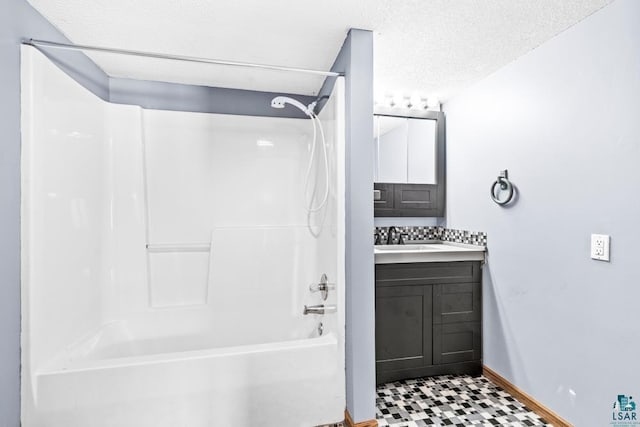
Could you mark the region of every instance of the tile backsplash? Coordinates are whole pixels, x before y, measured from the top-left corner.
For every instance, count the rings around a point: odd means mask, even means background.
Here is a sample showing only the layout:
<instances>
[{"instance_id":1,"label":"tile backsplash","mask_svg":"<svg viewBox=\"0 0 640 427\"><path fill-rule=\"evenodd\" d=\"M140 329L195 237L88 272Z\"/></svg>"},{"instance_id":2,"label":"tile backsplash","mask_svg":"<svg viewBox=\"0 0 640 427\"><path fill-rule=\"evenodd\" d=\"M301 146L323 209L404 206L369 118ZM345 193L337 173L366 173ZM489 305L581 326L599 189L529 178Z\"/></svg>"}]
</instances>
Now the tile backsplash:
<instances>
[{"instance_id":1,"label":"tile backsplash","mask_svg":"<svg viewBox=\"0 0 640 427\"><path fill-rule=\"evenodd\" d=\"M439 226L396 226L397 233L395 233L394 243L397 243L400 233L405 234L404 241L407 242L425 240L436 240L476 245L483 246L487 246L487 234L483 232L476 232L464 230L451 229ZM388 236L388 231L390 227L375 227L374 233L380 235L380 243L386 243Z\"/></svg>"}]
</instances>

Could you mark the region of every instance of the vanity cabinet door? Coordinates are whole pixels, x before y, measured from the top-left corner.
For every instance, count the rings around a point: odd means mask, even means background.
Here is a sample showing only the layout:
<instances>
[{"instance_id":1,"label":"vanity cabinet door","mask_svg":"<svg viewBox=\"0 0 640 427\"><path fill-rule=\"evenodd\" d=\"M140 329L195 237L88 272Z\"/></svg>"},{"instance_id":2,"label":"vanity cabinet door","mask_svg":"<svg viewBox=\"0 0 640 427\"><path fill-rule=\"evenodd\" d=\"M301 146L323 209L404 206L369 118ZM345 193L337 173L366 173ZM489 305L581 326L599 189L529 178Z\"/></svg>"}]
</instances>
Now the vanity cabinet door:
<instances>
[{"instance_id":1,"label":"vanity cabinet door","mask_svg":"<svg viewBox=\"0 0 640 427\"><path fill-rule=\"evenodd\" d=\"M402 370L432 365L432 290L431 286L388 286L376 288L376 366L378 372Z\"/></svg>"}]
</instances>

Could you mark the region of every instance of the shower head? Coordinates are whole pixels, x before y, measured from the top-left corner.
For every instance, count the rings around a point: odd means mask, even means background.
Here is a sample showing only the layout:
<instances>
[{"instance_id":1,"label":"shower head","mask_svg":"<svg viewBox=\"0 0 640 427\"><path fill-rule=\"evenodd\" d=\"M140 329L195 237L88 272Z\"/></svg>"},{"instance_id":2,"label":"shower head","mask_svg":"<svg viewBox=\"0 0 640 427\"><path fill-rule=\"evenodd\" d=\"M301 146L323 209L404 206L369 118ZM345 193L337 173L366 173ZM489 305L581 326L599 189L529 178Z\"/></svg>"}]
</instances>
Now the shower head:
<instances>
[{"instance_id":1,"label":"shower head","mask_svg":"<svg viewBox=\"0 0 640 427\"><path fill-rule=\"evenodd\" d=\"M274 108L280 109L284 108L287 103L299 109L307 115L307 116L312 117L313 112L312 111L315 106L315 103L310 104L309 106L305 106L300 102L292 98L284 96L276 96L271 102L271 107Z\"/></svg>"}]
</instances>

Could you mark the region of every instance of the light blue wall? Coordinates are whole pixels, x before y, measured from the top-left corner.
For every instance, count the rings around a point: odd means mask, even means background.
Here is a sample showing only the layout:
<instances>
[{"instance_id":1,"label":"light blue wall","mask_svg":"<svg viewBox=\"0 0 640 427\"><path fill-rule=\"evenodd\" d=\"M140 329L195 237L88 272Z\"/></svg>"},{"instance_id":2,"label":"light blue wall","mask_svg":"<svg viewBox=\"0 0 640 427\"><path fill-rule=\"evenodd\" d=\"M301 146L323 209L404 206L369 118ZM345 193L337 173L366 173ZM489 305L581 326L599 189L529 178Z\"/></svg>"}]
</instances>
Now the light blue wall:
<instances>
[{"instance_id":1,"label":"light blue wall","mask_svg":"<svg viewBox=\"0 0 640 427\"><path fill-rule=\"evenodd\" d=\"M254 116L287 117L307 119L306 115L301 111L288 105L283 109L276 109L271 107L271 100L275 97L281 95L288 95L307 105L314 101L315 97L299 95L201 86L119 78L109 78L109 100L114 103L136 105L151 109L212 113L249 115ZM282 77L286 79L287 75L283 73Z\"/></svg>"},{"instance_id":2,"label":"light blue wall","mask_svg":"<svg viewBox=\"0 0 640 427\"><path fill-rule=\"evenodd\" d=\"M614 402L619 393L640 397L640 286L638 276L640 251L640 1L618 0L475 85L443 106L447 116L447 226L488 232L489 259L484 272L484 363L577 426L609 426ZM500 208L489 199L489 187L500 170L507 168L521 195L511 208ZM590 233L611 234L611 263L589 259Z\"/></svg>"},{"instance_id":3,"label":"light blue wall","mask_svg":"<svg viewBox=\"0 0 640 427\"><path fill-rule=\"evenodd\" d=\"M373 34L369 31L352 29L349 34L331 70L346 73L346 121L347 125L346 148L346 334L346 362L347 408L355 422L375 419L375 311L373 241L373 157L374 153L373 138ZM331 84L327 82L321 93L325 93Z\"/></svg>"},{"instance_id":4,"label":"light blue wall","mask_svg":"<svg viewBox=\"0 0 640 427\"><path fill-rule=\"evenodd\" d=\"M0 427L19 427L20 403L19 399L20 339L20 54L20 43L23 38L41 38L61 42L69 41L53 27L24 0L0 0L0 194L0 417ZM82 84L104 99L108 98L108 85L107 76L83 55L71 52L58 54L55 62Z\"/></svg>"}]
</instances>

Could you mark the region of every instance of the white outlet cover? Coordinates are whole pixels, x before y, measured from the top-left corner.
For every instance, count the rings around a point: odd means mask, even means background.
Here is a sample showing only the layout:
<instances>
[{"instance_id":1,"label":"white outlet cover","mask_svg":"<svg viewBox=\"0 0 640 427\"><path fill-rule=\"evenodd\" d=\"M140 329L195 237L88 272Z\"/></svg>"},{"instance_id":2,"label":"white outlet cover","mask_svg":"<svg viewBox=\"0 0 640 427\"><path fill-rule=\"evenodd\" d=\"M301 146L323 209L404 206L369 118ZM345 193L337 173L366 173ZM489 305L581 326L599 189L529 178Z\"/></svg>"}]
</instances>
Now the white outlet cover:
<instances>
[{"instance_id":1,"label":"white outlet cover","mask_svg":"<svg viewBox=\"0 0 640 427\"><path fill-rule=\"evenodd\" d=\"M595 234L591 234L591 258L597 260L606 261L610 261L610 235Z\"/></svg>"}]
</instances>

